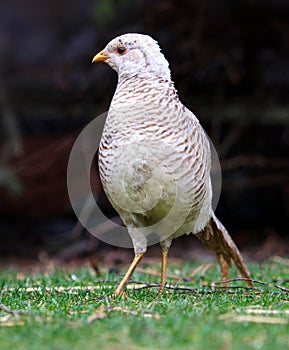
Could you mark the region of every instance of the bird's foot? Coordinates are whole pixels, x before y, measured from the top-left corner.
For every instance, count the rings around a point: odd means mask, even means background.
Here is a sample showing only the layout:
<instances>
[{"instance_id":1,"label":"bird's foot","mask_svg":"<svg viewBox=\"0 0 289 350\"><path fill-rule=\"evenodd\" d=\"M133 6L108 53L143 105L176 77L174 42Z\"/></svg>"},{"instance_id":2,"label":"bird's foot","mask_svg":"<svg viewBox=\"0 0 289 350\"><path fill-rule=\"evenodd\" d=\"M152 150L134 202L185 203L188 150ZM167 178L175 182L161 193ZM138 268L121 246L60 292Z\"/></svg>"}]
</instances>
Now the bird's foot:
<instances>
[{"instance_id":1,"label":"bird's foot","mask_svg":"<svg viewBox=\"0 0 289 350\"><path fill-rule=\"evenodd\" d=\"M162 286L159 288L157 298L161 298L161 297L163 294L165 288L165 284L164 286Z\"/></svg>"},{"instance_id":2,"label":"bird's foot","mask_svg":"<svg viewBox=\"0 0 289 350\"><path fill-rule=\"evenodd\" d=\"M113 298L115 299L119 297L124 297L122 298L128 299L128 296L125 290L124 290L120 292L119 293L116 289L113 294Z\"/></svg>"}]
</instances>

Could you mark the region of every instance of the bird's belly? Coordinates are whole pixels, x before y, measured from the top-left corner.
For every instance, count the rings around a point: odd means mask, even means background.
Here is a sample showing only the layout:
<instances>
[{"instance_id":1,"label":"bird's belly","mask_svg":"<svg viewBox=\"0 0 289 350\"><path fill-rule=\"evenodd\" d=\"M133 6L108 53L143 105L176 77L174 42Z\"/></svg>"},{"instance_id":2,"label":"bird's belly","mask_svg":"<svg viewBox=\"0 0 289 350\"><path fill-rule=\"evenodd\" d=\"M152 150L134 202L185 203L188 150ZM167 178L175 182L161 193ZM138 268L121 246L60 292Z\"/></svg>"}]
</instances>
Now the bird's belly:
<instances>
[{"instance_id":1,"label":"bird's belly","mask_svg":"<svg viewBox=\"0 0 289 350\"><path fill-rule=\"evenodd\" d=\"M127 226L142 228L148 233L156 233L160 235L178 235L194 231L194 224L205 201L210 201L209 195L206 191L207 173L202 170L203 166L193 158L184 153L180 153L177 148L166 143L150 142L134 142L109 148L100 148L99 158L100 162L100 175L106 193L113 206L118 212Z\"/></svg>"}]
</instances>

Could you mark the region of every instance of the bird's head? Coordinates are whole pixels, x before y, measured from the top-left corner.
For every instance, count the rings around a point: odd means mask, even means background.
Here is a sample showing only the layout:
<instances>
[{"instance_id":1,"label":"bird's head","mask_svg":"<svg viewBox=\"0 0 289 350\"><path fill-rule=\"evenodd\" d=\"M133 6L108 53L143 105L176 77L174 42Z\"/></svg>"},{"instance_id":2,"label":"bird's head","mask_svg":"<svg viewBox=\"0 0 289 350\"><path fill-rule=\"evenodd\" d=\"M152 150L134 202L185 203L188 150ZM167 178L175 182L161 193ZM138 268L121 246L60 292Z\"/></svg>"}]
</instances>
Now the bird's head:
<instances>
[{"instance_id":1,"label":"bird's head","mask_svg":"<svg viewBox=\"0 0 289 350\"><path fill-rule=\"evenodd\" d=\"M110 65L112 68L118 72L119 78L128 78L134 76L144 76L151 75L166 79L170 79L170 72L168 63L161 51L157 42L148 35L129 33L117 37L108 43L104 49L96 55L93 58L92 62L96 62L103 61Z\"/></svg>"}]
</instances>

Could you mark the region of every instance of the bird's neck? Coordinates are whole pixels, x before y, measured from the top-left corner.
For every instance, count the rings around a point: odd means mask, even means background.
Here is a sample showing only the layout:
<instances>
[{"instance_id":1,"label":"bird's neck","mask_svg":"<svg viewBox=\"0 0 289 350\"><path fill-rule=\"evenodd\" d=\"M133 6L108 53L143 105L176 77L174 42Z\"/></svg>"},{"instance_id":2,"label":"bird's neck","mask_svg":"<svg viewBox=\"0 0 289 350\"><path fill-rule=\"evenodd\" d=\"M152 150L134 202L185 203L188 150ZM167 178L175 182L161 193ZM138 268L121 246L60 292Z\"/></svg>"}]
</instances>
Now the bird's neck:
<instances>
[{"instance_id":1,"label":"bird's neck","mask_svg":"<svg viewBox=\"0 0 289 350\"><path fill-rule=\"evenodd\" d=\"M117 70L118 76L120 81L136 77L141 78L147 78L158 79L171 80L171 74L168 62L162 54L158 54L153 56L148 59L148 55L144 54L137 63L134 61L128 61L124 64L118 66Z\"/></svg>"},{"instance_id":2,"label":"bird's neck","mask_svg":"<svg viewBox=\"0 0 289 350\"><path fill-rule=\"evenodd\" d=\"M124 98L123 102L128 102L131 100L147 103L154 101L160 101L167 98L172 97L172 96L178 100L178 95L173 82L170 77L157 77L151 74L140 74L138 75L132 76L125 78L119 77L117 86L114 97L112 103L115 100L121 101L123 97Z\"/></svg>"},{"instance_id":3,"label":"bird's neck","mask_svg":"<svg viewBox=\"0 0 289 350\"><path fill-rule=\"evenodd\" d=\"M139 77L140 76L124 80L120 80L111 103L108 116L110 123L110 129L115 128L115 132L119 134L127 132L127 128L131 129L146 126L148 130L151 126L152 130L156 124L161 125L169 125L175 122L172 115L176 117L182 105L179 101L177 92L172 81L159 78Z\"/></svg>"}]
</instances>

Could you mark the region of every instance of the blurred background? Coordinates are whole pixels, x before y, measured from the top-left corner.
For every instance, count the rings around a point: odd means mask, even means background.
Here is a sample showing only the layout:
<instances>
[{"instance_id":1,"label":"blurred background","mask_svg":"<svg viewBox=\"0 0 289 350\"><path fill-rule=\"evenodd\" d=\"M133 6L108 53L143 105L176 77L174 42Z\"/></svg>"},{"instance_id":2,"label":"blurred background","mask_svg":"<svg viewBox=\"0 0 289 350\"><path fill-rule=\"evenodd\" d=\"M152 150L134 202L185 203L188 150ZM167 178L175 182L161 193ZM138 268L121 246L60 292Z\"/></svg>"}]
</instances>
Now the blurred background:
<instances>
[{"instance_id":1,"label":"blurred background","mask_svg":"<svg viewBox=\"0 0 289 350\"><path fill-rule=\"evenodd\" d=\"M223 174L223 186L217 214L247 257L261 261L272 255L289 255L288 215L289 207L289 2L285 0L205 0L201 1L185 0L127 0L123 1L111 0L45 0L2 0L0 4L0 246L1 262L38 261L52 257L65 261L92 258L113 264L130 258L132 251L109 246L95 239L78 224L69 202L66 184L67 161L74 140L87 123L108 109L117 81L116 73L104 64L91 65L92 56L102 49L115 36L129 32L147 33L158 40L171 66L173 79L183 102L196 114L214 143L220 157ZM174 243L171 254L188 258L206 257L193 236L178 238ZM115 214L102 197L104 207L111 218Z\"/></svg>"}]
</instances>

